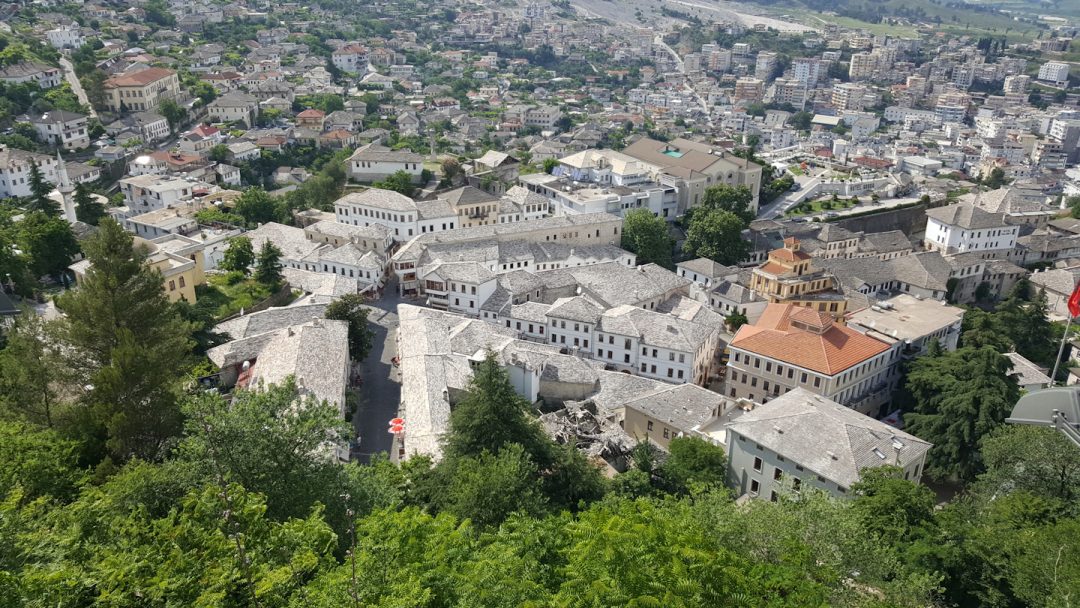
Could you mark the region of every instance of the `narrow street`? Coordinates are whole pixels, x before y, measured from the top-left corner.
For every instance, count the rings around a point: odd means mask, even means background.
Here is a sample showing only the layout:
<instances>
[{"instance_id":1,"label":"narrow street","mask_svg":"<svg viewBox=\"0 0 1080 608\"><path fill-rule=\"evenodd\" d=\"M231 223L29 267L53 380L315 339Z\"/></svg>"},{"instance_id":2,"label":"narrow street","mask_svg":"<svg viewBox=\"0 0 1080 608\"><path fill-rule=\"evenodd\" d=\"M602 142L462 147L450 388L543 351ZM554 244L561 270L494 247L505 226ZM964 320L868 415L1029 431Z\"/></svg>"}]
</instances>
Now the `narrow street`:
<instances>
[{"instance_id":1,"label":"narrow street","mask_svg":"<svg viewBox=\"0 0 1080 608\"><path fill-rule=\"evenodd\" d=\"M389 421L398 415L400 399L400 370L392 364L392 360L397 354L397 304L402 300L398 297L396 281L386 285L383 298L373 303L369 308L369 324L375 335L373 349L361 365L362 369L363 384L359 389L359 399L353 419L353 423L358 443L352 448L351 457L362 463L368 463L372 456L381 452L386 453L391 449L392 437L387 431Z\"/></svg>"},{"instance_id":2,"label":"narrow street","mask_svg":"<svg viewBox=\"0 0 1080 608\"><path fill-rule=\"evenodd\" d=\"M65 78L81 103L85 105L89 108L90 117L96 119L98 118L96 111L90 103L86 94L75 72L72 64L68 58L61 56L59 62L65 73Z\"/></svg>"}]
</instances>

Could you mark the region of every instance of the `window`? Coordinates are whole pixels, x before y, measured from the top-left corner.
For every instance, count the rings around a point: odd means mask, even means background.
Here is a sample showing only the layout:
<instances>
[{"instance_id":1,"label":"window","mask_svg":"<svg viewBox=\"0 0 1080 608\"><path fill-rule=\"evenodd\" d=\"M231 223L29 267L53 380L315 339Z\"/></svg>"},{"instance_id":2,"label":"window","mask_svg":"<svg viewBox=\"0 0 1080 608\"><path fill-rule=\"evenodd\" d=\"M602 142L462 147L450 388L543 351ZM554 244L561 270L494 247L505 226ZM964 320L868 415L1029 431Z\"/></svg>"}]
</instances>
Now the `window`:
<instances>
[{"instance_id":1,"label":"window","mask_svg":"<svg viewBox=\"0 0 1080 608\"><path fill-rule=\"evenodd\" d=\"M753 470L757 472L762 472L763 460L759 457L755 457L753 464Z\"/></svg>"},{"instance_id":2,"label":"window","mask_svg":"<svg viewBox=\"0 0 1080 608\"><path fill-rule=\"evenodd\" d=\"M175 282L171 280L169 282L169 291L175 291Z\"/></svg>"},{"instance_id":3,"label":"window","mask_svg":"<svg viewBox=\"0 0 1080 608\"><path fill-rule=\"evenodd\" d=\"M672 368L668 368L667 371L667 377L672 378L673 376L674 371Z\"/></svg>"},{"instance_id":4,"label":"window","mask_svg":"<svg viewBox=\"0 0 1080 608\"><path fill-rule=\"evenodd\" d=\"M815 377L814 382L814 387L819 389L821 381L820 377Z\"/></svg>"},{"instance_id":5,"label":"window","mask_svg":"<svg viewBox=\"0 0 1080 608\"><path fill-rule=\"evenodd\" d=\"M751 480L750 488L750 492L756 494L759 490L759 482L756 480Z\"/></svg>"},{"instance_id":6,"label":"window","mask_svg":"<svg viewBox=\"0 0 1080 608\"><path fill-rule=\"evenodd\" d=\"M185 286L185 280L183 276L182 276L178 278L179 288L184 288Z\"/></svg>"},{"instance_id":7,"label":"window","mask_svg":"<svg viewBox=\"0 0 1080 608\"><path fill-rule=\"evenodd\" d=\"M663 430L663 438L668 439L670 435L669 429L666 426Z\"/></svg>"},{"instance_id":8,"label":"window","mask_svg":"<svg viewBox=\"0 0 1080 608\"><path fill-rule=\"evenodd\" d=\"M792 480L792 486L795 491L799 491L801 488L801 479L796 477L795 476Z\"/></svg>"},{"instance_id":9,"label":"window","mask_svg":"<svg viewBox=\"0 0 1080 608\"><path fill-rule=\"evenodd\" d=\"M781 480L783 476L783 472L780 468L776 467L778 468L774 468L774 474L773 476L774 480Z\"/></svg>"},{"instance_id":10,"label":"window","mask_svg":"<svg viewBox=\"0 0 1080 608\"><path fill-rule=\"evenodd\" d=\"M652 421L648 421L647 424L647 429L648 431L652 431L653 429L653 423Z\"/></svg>"},{"instance_id":11,"label":"window","mask_svg":"<svg viewBox=\"0 0 1080 608\"><path fill-rule=\"evenodd\" d=\"M770 497L770 501L775 502L777 502L778 498L776 491L771 491Z\"/></svg>"},{"instance_id":12,"label":"window","mask_svg":"<svg viewBox=\"0 0 1080 608\"><path fill-rule=\"evenodd\" d=\"M801 380L800 382L805 384L807 381L807 377L808 379L807 373L803 372L801 375Z\"/></svg>"}]
</instances>

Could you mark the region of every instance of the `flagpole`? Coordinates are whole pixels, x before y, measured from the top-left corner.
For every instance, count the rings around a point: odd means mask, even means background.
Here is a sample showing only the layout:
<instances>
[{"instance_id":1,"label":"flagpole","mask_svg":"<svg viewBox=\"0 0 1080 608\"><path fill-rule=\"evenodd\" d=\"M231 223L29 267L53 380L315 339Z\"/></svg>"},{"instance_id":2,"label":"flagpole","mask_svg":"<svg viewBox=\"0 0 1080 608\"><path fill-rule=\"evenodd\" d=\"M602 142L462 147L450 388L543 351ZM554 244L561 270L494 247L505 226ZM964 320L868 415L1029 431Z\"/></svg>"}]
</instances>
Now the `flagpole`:
<instances>
[{"instance_id":1,"label":"flagpole","mask_svg":"<svg viewBox=\"0 0 1080 608\"><path fill-rule=\"evenodd\" d=\"M1056 382L1056 376L1063 353L1065 344L1068 339L1069 332L1073 318L1070 310L1070 313L1064 333L1059 348L1051 377L1051 381L1048 387L1053 387Z\"/></svg>"}]
</instances>

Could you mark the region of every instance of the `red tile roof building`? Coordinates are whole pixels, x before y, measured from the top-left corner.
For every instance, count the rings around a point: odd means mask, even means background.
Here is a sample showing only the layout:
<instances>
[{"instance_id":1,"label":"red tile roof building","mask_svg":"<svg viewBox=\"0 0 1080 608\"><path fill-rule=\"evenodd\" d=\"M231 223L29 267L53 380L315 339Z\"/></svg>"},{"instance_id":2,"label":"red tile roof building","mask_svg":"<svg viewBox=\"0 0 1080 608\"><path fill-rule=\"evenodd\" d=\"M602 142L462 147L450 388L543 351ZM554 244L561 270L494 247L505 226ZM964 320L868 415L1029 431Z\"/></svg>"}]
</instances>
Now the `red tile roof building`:
<instances>
[{"instance_id":1,"label":"red tile roof building","mask_svg":"<svg viewBox=\"0 0 1080 608\"><path fill-rule=\"evenodd\" d=\"M789 303L771 303L755 324L742 326L730 343L725 392L728 396L763 402L799 387L834 400L869 415L875 415L883 404L888 401L898 380L899 348L863 334L838 323L827 313Z\"/></svg>"}]
</instances>

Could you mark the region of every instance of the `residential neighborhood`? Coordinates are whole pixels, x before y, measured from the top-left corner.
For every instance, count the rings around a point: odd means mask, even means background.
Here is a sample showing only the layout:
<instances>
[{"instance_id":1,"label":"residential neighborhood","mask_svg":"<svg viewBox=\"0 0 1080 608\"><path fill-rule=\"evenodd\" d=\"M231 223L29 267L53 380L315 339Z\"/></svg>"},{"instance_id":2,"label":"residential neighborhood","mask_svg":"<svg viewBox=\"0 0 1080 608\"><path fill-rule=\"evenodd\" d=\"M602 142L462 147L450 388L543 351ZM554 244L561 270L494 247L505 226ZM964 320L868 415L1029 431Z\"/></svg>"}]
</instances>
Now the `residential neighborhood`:
<instances>
[{"instance_id":1,"label":"residential neighborhood","mask_svg":"<svg viewBox=\"0 0 1080 608\"><path fill-rule=\"evenodd\" d=\"M636 605L1065 606L1079 584L1080 318L1080 12L1059 2L952 2L559 0L269 3L250 0L39 1L0 7L0 445L0 546L0 590L21 605L384 605ZM206 555L205 578L173 580L193 555ZM641 553L606 533L636 529ZM470 548L435 547L461 534ZM544 550L514 546L534 534ZM105 540L92 530L127 530Z\"/></svg>"}]
</instances>

